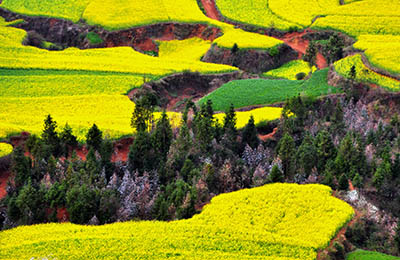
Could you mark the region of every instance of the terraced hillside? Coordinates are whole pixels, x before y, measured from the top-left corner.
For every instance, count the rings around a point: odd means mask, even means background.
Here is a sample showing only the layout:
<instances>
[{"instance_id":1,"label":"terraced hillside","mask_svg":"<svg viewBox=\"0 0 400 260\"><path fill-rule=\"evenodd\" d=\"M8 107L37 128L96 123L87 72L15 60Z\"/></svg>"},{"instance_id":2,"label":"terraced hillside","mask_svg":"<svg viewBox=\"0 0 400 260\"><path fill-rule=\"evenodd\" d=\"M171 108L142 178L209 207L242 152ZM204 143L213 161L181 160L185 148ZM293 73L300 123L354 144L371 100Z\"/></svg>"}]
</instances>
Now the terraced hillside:
<instances>
[{"instance_id":1,"label":"terraced hillside","mask_svg":"<svg viewBox=\"0 0 400 260\"><path fill-rule=\"evenodd\" d=\"M400 42L398 36L400 32L400 5L398 1L386 0L372 1L368 0L358 1L344 1L342 5L337 1L324 0L308 1L299 0L293 1L282 1L274 0L270 1L262 0L257 0L248 2L236 1L217 0L216 3L223 16L227 17L230 20L246 24L250 24L266 28L274 27L280 29L287 30L296 28L301 29L309 27L313 29L323 30L327 29L339 31L356 38L359 41L353 46L364 51L366 56L373 66L379 69L389 72L396 77L400 76L400 71L398 67L399 62L399 58L397 49Z\"/></svg>"},{"instance_id":2,"label":"terraced hillside","mask_svg":"<svg viewBox=\"0 0 400 260\"><path fill-rule=\"evenodd\" d=\"M98 124L105 132L107 136L114 138L131 133L130 117L135 105L125 96L131 89L139 87L145 82L158 79L164 76L185 71L192 71L206 74L235 72L238 68L217 64L206 64L200 60L210 47L212 42L194 38L183 41L168 42L160 39L157 49L157 58L136 51L128 47L122 47L82 50L75 48L68 48L63 51L50 51L29 46L23 44L29 36L25 31L11 27L14 23L7 22L0 17L0 52L3 57L0 62L0 79L3 90L0 96L2 106L0 113L4 119L0 124L0 133L2 137L23 131L39 133L42 127L42 121L45 115L52 114L62 127L67 121L75 130L77 135L82 139L90 126L94 123ZM179 9L169 3L160 1L145 5L128 1L110 1L106 2L88 1L65 1L59 2L27 1L3 1L1 7L24 15L62 18L77 22L82 19L92 25L96 24L110 30L122 29L162 22L203 23L219 27L224 33L216 42L221 48L231 48L238 38L243 40L238 44L242 47L268 50L284 42L262 35L249 33L208 18L201 12L195 1L181 1ZM41 46L51 46L52 43L43 42ZM141 13L143 16L129 15L132 13ZM95 32L91 32L94 37L99 37ZM121 7L124 11L125 15L121 15Z\"/></svg>"},{"instance_id":3,"label":"terraced hillside","mask_svg":"<svg viewBox=\"0 0 400 260\"><path fill-rule=\"evenodd\" d=\"M51 224L21 227L0 233L0 259L23 259L27 257L41 258L86 259L89 254L91 258L148 259L269 259L293 260L297 259L308 260L315 259L317 250L325 247L338 230L352 218L353 210L349 205L331 196L331 191L329 187L321 185L274 184L221 195L212 199L211 204L206 206L201 214L195 216L191 219L171 222L128 222L95 227L66 224Z\"/></svg>"}]
</instances>

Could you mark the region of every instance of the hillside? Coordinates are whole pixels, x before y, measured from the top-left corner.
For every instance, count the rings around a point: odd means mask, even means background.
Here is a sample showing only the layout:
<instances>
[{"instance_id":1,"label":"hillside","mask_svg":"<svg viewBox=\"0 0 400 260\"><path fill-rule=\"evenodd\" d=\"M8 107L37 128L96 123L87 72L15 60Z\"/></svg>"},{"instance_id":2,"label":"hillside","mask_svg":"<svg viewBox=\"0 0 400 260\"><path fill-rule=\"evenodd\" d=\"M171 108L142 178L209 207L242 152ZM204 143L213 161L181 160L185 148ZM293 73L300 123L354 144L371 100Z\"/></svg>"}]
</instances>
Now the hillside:
<instances>
[{"instance_id":1,"label":"hillside","mask_svg":"<svg viewBox=\"0 0 400 260\"><path fill-rule=\"evenodd\" d=\"M181 0L177 1L151 0L145 2L125 0L0 0L0 259L167 259L277 259L332 260L400 256L400 53L400 3L394 0Z\"/></svg>"},{"instance_id":2,"label":"hillside","mask_svg":"<svg viewBox=\"0 0 400 260\"><path fill-rule=\"evenodd\" d=\"M352 217L353 211L347 204L331 196L329 187L318 185L301 186L293 184L273 184L257 188L239 191L218 196L212 199L211 203L204 208L201 214L195 215L192 219L170 222L135 222L119 223L97 227L87 227L69 224L52 224L23 227L0 233L1 247L0 259L22 259L28 257L47 257L67 259L85 259L89 254L91 258L150 259L163 259L167 258L180 259L315 259L316 251L326 245L337 230Z\"/></svg>"}]
</instances>

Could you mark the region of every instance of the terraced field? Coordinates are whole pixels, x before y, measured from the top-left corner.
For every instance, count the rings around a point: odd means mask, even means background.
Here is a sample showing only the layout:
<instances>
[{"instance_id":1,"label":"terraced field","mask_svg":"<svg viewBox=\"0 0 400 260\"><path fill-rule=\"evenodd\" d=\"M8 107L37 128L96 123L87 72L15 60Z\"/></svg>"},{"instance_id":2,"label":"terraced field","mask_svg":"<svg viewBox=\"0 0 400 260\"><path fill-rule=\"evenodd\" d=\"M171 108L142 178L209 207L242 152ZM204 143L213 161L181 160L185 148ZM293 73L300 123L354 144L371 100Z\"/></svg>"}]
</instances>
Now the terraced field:
<instances>
[{"instance_id":1,"label":"terraced field","mask_svg":"<svg viewBox=\"0 0 400 260\"><path fill-rule=\"evenodd\" d=\"M283 102L288 98L301 94L313 97L339 92L339 89L331 86L326 83L326 79L328 70L324 69L314 73L311 78L305 81L281 80L255 79L231 81L198 101L201 104L205 102L209 99L212 100L214 109L218 111L224 111L228 109L231 103L237 108L245 107L255 105L265 105L279 102Z\"/></svg>"},{"instance_id":2,"label":"terraced field","mask_svg":"<svg viewBox=\"0 0 400 260\"><path fill-rule=\"evenodd\" d=\"M400 91L400 81L391 78L377 73L371 70L365 66L363 62L360 54L355 55L347 57L344 59L337 61L334 65L336 71L341 75L347 78L351 78L350 73L352 66L354 66L356 71L355 80L361 82L366 82L374 84L381 86L390 91Z\"/></svg>"},{"instance_id":3,"label":"terraced field","mask_svg":"<svg viewBox=\"0 0 400 260\"><path fill-rule=\"evenodd\" d=\"M277 69L272 70L265 73L264 74L264 75L273 77L278 78L280 78L292 80L296 80L296 75L300 73L304 73L306 77L309 74L316 71L316 67L314 65L311 69L310 64L302 60L295 60L288 63Z\"/></svg>"},{"instance_id":4,"label":"terraced field","mask_svg":"<svg viewBox=\"0 0 400 260\"><path fill-rule=\"evenodd\" d=\"M354 211L349 205L331 196L331 191L329 187L321 185L273 184L258 188L243 190L214 197L209 205L204 208L202 213L191 219L171 222L134 222L118 223L102 226L81 226L69 224L51 224L20 227L0 233L0 259L50 258L69 259L85 259L90 254L91 258L102 259L108 258L131 259L225 259L310 260L316 258L316 250L325 247L338 230L352 218Z\"/></svg>"},{"instance_id":5,"label":"terraced field","mask_svg":"<svg viewBox=\"0 0 400 260\"><path fill-rule=\"evenodd\" d=\"M343 32L359 40L355 47L366 50L367 56L371 63L378 67L389 71L396 74L400 74L399 63L399 58L397 49L400 42L399 38L396 36L400 34L400 3L395 0L381 0L345 1L345 5L340 5L339 1L323 0L315 0L311 1L299 0L292 1L290 0L256 0L248 2L237 0L230 1L224 0L217 0L216 3L223 16L242 23L265 27L272 27L280 29L287 30L292 27L303 28L310 27L313 29L329 29ZM389 58L386 62L384 57Z\"/></svg>"}]
</instances>

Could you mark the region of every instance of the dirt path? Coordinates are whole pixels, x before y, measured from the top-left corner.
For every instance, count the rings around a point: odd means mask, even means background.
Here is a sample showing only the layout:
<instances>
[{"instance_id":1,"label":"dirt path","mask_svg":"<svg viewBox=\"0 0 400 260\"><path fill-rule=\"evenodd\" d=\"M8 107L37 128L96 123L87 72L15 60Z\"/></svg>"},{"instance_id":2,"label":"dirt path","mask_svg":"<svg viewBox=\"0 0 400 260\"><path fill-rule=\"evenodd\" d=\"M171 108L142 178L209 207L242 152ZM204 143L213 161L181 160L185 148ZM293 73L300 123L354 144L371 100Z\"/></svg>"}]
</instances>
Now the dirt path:
<instances>
[{"instance_id":1,"label":"dirt path","mask_svg":"<svg viewBox=\"0 0 400 260\"><path fill-rule=\"evenodd\" d=\"M203 6L207 16L212 19L216 20L220 20L220 16L219 12L216 7L215 0L201 0L201 2Z\"/></svg>"}]
</instances>

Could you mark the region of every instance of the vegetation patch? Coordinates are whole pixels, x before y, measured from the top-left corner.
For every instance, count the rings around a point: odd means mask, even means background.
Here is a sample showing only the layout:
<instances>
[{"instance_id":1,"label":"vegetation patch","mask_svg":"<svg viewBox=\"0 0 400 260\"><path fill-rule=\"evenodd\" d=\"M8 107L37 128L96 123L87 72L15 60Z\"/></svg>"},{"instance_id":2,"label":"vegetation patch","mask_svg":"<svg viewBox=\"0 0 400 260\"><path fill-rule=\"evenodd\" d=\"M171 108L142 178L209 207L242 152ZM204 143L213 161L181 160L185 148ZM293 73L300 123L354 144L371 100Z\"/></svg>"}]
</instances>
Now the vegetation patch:
<instances>
[{"instance_id":1,"label":"vegetation patch","mask_svg":"<svg viewBox=\"0 0 400 260\"><path fill-rule=\"evenodd\" d=\"M377 252L374 252L362 250L357 250L347 255L346 260L399 260L400 258L398 257L392 256Z\"/></svg>"},{"instance_id":2,"label":"vegetation patch","mask_svg":"<svg viewBox=\"0 0 400 260\"><path fill-rule=\"evenodd\" d=\"M134 222L118 223L102 226L82 226L70 224L50 224L20 227L0 233L0 240L5 242L0 244L0 258L14 259L51 257L66 259L80 259L89 255L93 258L113 258L130 259L134 258L149 259L164 259L170 257L177 259L286 259L299 259L310 260L316 258L316 250L325 247L338 230L352 218L354 211L349 205L331 196L331 188L321 185L274 184L256 188L243 190L214 197L209 205L204 208L202 213L190 219L171 222Z\"/></svg>"},{"instance_id":3,"label":"vegetation patch","mask_svg":"<svg viewBox=\"0 0 400 260\"><path fill-rule=\"evenodd\" d=\"M299 95L299 94L312 97L316 97L322 95L339 92L340 90L327 84L327 75L328 69L323 69L325 70L316 71L311 78L305 81L278 80L256 79L242 80L232 81L222 86L218 89L203 98L199 101L200 104L205 103L208 99L212 100L214 109L218 111L226 111L231 103L237 108L255 105L271 104L278 102L282 102L291 97Z\"/></svg>"},{"instance_id":4,"label":"vegetation patch","mask_svg":"<svg viewBox=\"0 0 400 260\"><path fill-rule=\"evenodd\" d=\"M103 40L97 33L93 32L89 32L86 36L87 39L89 40L90 44L95 45L103 43Z\"/></svg>"}]
</instances>

